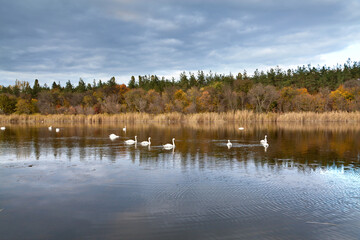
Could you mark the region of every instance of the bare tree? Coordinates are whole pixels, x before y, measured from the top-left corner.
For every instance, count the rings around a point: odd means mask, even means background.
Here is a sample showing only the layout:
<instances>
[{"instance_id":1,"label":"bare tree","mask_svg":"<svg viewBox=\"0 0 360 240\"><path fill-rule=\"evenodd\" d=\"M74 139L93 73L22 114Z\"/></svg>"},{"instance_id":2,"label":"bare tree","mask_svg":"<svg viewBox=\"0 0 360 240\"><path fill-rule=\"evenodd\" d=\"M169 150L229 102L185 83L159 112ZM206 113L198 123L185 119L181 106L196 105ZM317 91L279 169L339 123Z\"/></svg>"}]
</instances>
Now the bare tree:
<instances>
[{"instance_id":1,"label":"bare tree","mask_svg":"<svg viewBox=\"0 0 360 240\"><path fill-rule=\"evenodd\" d=\"M163 112L164 108L164 105L161 97L159 93L154 90L149 90L146 95L146 97L145 97L148 104L146 111L150 113L154 113L157 114Z\"/></svg>"},{"instance_id":2,"label":"bare tree","mask_svg":"<svg viewBox=\"0 0 360 240\"><path fill-rule=\"evenodd\" d=\"M54 114L55 112L55 105L56 103L50 91L44 91L39 93L38 98L37 106L40 113L43 114Z\"/></svg>"},{"instance_id":3,"label":"bare tree","mask_svg":"<svg viewBox=\"0 0 360 240\"><path fill-rule=\"evenodd\" d=\"M145 90L141 89L133 89L135 90L128 91L125 95L125 101L130 111L144 112L146 110L147 106L147 102L145 98L146 92Z\"/></svg>"},{"instance_id":4,"label":"bare tree","mask_svg":"<svg viewBox=\"0 0 360 240\"><path fill-rule=\"evenodd\" d=\"M189 102L189 104L187 108L186 107L186 112L189 113L196 113L200 109L199 102L199 98L201 97L201 93L198 88L199 87L192 87L191 89L187 90L187 94Z\"/></svg>"},{"instance_id":5,"label":"bare tree","mask_svg":"<svg viewBox=\"0 0 360 240\"><path fill-rule=\"evenodd\" d=\"M236 92L235 93L231 87L232 86L227 85L223 88L224 94L223 92L224 96L225 109L229 110L234 111L237 109L238 101L238 96Z\"/></svg>"},{"instance_id":6,"label":"bare tree","mask_svg":"<svg viewBox=\"0 0 360 240\"><path fill-rule=\"evenodd\" d=\"M250 103L255 106L257 112L268 111L270 110L270 107L273 102L279 98L279 95L274 86L268 85L264 87L265 86L261 84L257 84L248 92Z\"/></svg>"},{"instance_id":7,"label":"bare tree","mask_svg":"<svg viewBox=\"0 0 360 240\"><path fill-rule=\"evenodd\" d=\"M113 113L111 114L118 113L119 113L121 109L121 106L119 96L116 94L112 94L108 96L107 96L103 102L101 106L102 106L103 111L107 113Z\"/></svg>"},{"instance_id":8,"label":"bare tree","mask_svg":"<svg viewBox=\"0 0 360 240\"><path fill-rule=\"evenodd\" d=\"M248 100L248 97L246 93L242 91L238 92L237 94L239 101L241 110L244 110L245 108L245 106Z\"/></svg>"}]
</instances>

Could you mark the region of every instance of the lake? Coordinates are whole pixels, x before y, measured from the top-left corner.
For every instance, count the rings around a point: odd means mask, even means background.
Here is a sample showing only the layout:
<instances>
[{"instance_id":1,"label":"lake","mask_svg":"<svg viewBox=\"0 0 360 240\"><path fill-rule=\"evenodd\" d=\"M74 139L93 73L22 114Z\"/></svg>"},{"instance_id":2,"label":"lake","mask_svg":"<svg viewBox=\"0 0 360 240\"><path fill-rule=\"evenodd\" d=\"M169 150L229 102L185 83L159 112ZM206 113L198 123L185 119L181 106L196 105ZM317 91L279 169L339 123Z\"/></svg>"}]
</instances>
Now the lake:
<instances>
[{"instance_id":1,"label":"lake","mask_svg":"<svg viewBox=\"0 0 360 240\"><path fill-rule=\"evenodd\" d=\"M52 132L45 125L8 125L4 131L0 131L0 239L360 239L360 126L348 124L313 124L303 125L296 123L270 124L251 124L220 123L212 125L150 124L127 125L127 132L122 131L123 125L65 125L53 126ZM135 134L139 142L151 137L151 146L125 145L124 140L134 139ZM170 143L175 138L176 149L166 151L161 144ZM269 146L266 150L259 142L266 134ZM111 132L120 136L114 140L108 139ZM229 150L226 144L229 139L233 144ZM55 126L60 128L60 132L55 132Z\"/></svg>"}]
</instances>

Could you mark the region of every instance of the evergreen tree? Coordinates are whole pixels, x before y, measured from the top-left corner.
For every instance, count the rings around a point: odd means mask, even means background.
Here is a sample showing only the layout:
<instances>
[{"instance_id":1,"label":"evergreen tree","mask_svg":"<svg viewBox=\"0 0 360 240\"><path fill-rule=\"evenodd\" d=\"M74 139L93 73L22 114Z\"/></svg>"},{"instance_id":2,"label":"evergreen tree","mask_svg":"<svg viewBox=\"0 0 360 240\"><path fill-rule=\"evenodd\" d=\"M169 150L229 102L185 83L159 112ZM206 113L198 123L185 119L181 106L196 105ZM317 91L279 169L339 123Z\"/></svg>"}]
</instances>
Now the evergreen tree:
<instances>
[{"instance_id":1,"label":"evergreen tree","mask_svg":"<svg viewBox=\"0 0 360 240\"><path fill-rule=\"evenodd\" d=\"M54 81L52 84L52 89L54 90L55 89L59 89L59 88L58 84Z\"/></svg>"},{"instance_id":2,"label":"evergreen tree","mask_svg":"<svg viewBox=\"0 0 360 240\"><path fill-rule=\"evenodd\" d=\"M41 89L38 79L35 79L34 84L32 90L32 98L36 98L38 97L38 93L42 90Z\"/></svg>"},{"instance_id":3,"label":"evergreen tree","mask_svg":"<svg viewBox=\"0 0 360 240\"><path fill-rule=\"evenodd\" d=\"M69 79L66 83L66 85L64 91L67 92L73 92L74 88Z\"/></svg>"},{"instance_id":4,"label":"evergreen tree","mask_svg":"<svg viewBox=\"0 0 360 240\"><path fill-rule=\"evenodd\" d=\"M198 71L197 80L199 88L200 87L206 86L205 85L205 76L203 71Z\"/></svg>"},{"instance_id":5,"label":"evergreen tree","mask_svg":"<svg viewBox=\"0 0 360 240\"><path fill-rule=\"evenodd\" d=\"M197 81L193 73L190 72L189 74L190 76L189 82L190 88L198 85L197 82Z\"/></svg>"},{"instance_id":6,"label":"evergreen tree","mask_svg":"<svg viewBox=\"0 0 360 240\"><path fill-rule=\"evenodd\" d=\"M85 92L86 90L86 85L82 78L80 78L78 85L75 89L76 92L81 93Z\"/></svg>"},{"instance_id":7,"label":"evergreen tree","mask_svg":"<svg viewBox=\"0 0 360 240\"><path fill-rule=\"evenodd\" d=\"M185 72L182 72L180 75L180 80L179 84L180 86L183 90L187 90L189 87L189 81Z\"/></svg>"},{"instance_id":8,"label":"evergreen tree","mask_svg":"<svg viewBox=\"0 0 360 240\"><path fill-rule=\"evenodd\" d=\"M116 85L115 77L112 77L107 83L107 85L111 88L115 87Z\"/></svg>"},{"instance_id":9,"label":"evergreen tree","mask_svg":"<svg viewBox=\"0 0 360 240\"><path fill-rule=\"evenodd\" d=\"M135 77L133 76L131 76L131 80L129 81L128 86L131 90L132 89L136 88L136 84Z\"/></svg>"}]
</instances>

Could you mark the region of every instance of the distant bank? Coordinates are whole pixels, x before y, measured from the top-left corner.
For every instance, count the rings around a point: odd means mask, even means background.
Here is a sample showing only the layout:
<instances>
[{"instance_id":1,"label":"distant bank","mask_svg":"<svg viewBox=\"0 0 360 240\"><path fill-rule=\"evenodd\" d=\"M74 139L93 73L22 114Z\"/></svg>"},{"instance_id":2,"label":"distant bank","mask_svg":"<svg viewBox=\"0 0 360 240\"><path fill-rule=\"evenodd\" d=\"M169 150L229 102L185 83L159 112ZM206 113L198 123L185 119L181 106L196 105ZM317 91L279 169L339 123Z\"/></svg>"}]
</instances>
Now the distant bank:
<instances>
[{"instance_id":1,"label":"distant bank","mask_svg":"<svg viewBox=\"0 0 360 240\"><path fill-rule=\"evenodd\" d=\"M20 115L16 114L8 115L0 115L0 123L5 124L18 124L22 123L41 124L64 123L84 123L88 124L109 123L147 123L151 122L164 123L179 123L183 122L196 123L207 123L230 122L360 122L360 112L343 112L337 111L320 113L310 112L266 113L257 113L250 111L240 111L216 113L212 112L190 114L174 113L155 114L141 113L104 114L84 115L66 115L62 114L46 115L37 114L29 115Z\"/></svg>"}]
</instances>

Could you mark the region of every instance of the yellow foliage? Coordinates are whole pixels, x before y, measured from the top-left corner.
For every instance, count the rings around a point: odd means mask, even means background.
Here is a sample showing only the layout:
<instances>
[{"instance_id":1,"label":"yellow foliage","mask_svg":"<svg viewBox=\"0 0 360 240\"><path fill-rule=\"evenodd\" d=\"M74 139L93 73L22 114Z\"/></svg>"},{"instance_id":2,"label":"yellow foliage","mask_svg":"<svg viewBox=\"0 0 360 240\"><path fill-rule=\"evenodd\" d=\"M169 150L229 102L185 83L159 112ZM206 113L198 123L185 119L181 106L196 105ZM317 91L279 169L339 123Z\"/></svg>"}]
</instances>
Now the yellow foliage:
<instances>
[{"instance_id":1,"label":"yellow foliage","mask_svg":"<svg viewBox=\"0 0 360 240\"><path fill-rule=\"evenodd\" d=\"M296 90L291 87L286 87L282 88L280 93L281 97L282 98L288 100L292 99L296 94Z\"/></svg>"},{"instance_id":2,"label":"yellow foliage","mask_svg":"<svg viewBox=\"0 0 360 240\"><path fill-rule=\"evenodd\" d=\"M307 89L305 88L301 88L296 90L298 93L298 94L302 95L305 94L309 94Z\"/></svg>"},{"instance_id":3,"label":"yellow foliage","mask_svg":"<svg viewBox=\"0 0 360 240\"><path fill-rule=\"evenodd\" d=\"M348 101L352 101L354 99L354 95L348 91L342 86L344 85L340 85L335 91L333 91L330 93L330 97L334 99L338 98L342 98L347 100Z\"/></svg>"},{"instance_id":4,"label":"yellow foliage","mask_svg":"<svg viewBox=\"0 0 360 240\"><path fill-rule=\"evenodd\" d=\"M174 94L174 96L175 100L179 100L182 101L187 100L187 96L185 92L182 90L181 89L177 90Z\"/></svg>"}]
</instances>

